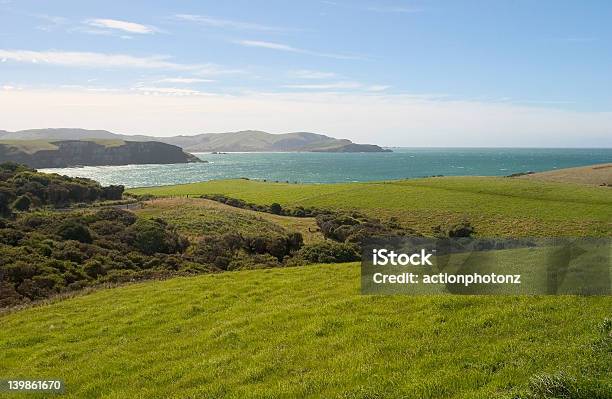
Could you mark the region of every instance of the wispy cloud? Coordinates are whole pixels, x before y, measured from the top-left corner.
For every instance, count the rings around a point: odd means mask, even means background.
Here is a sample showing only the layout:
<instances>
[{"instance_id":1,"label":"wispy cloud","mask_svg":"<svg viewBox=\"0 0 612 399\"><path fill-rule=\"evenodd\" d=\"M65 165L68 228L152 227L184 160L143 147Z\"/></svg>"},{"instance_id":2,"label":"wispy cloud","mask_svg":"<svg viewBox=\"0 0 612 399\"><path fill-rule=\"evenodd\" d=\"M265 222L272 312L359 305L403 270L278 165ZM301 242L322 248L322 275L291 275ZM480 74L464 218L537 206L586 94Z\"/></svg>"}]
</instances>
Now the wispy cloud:
<instances>
[{"instance_id":1,"label":"wispy cloud","mask_svg":"<svg viewBox=\"0 0 612 399\"><path fill-rule=\"evenodd\" d=\"M230 69L225 69L213 64L183 64L172 61L170 57L166 56L158 56L140 57L123 54L116 54L88 52L47 51L13 50L0 49L0 61L5 62L10 61L24 63L31 63L73 67L102 68L125 68L148 69L162 69L180 71L188 71L198 75L210 75L232 73L237 73L242 71Z\"/></svg>"},{"instance_id":2,"label":"wispy cloud","mask_svg":"<svg viewBox=\"0 0 612 399\"><path fill-rule=\"evenodd\" d=\"M285 44L272 42L252 40L239 40L234 43L247 47L255 47L268 49L272 50L296 53L310 55L320 57L331 58L345 60L352 60L363 59L364 57L353 55L340 54L319 52L295 47Z\"/></svg>"},{"instance_id":3,"label":"wispy cloud","mask_svg":"<svg viewBox=\"0 0 612 399\"><path fill-rule=\"evenodd\" d=\"M154 81L157 83L168 83L183 84L204 83L208 83L215 82L215 81L210 79L192 78L187 78L180 77L176 78L165 78Z\"/></svg>"},{"instance_id":4,"label":"wispy cloud","mask_svg":"<svg viewBox=\"0 0 612 399\"><path fill-rule=\"evenodd\" d=\"M156 87L150 86L148 87L136 87L132 89L145 94L154 95L162 95L179 96L210 95L214 94L202 92L197 90L185 88L163 87Z\"/></svg>"},{"instance_id":5,"label":"wispy cloud","mask_svg":"<svg viewBox=\"0 0 612 399\"><path fill-rule=\"evenodd\" d=\"M183 14L178 14L173 17L179 20L194 22L206 26L218 28L227 28L239 30L269 31L280 31L285 30L282 28L254 23L218 18L205 15Z\"/></svg>"},{"instance_id":6,"label":"wispy cloud","mask_svg":"<svg viewBox=\"0 0 612 399\"><path fill-rule=\"evenodd\" d=\"M133 22L111 19L101 19L89 19L83 22L85 24L92 27L105 29L116 30L132 34L150 34L154 33L158 31L158 29L152 26L149 26Z\"/></svg>"},{"instance_id":7,"label":"wispy cloud","mask_svg":"<svg viewBox=\"0 0 612 399\"><path fill-rule=\"evenodd\" d=\"M299 79L311 79L315 80L320 79L328 79L337 77L337 74L330 72L319 71L311 70L297 70L293 71L290 71L289 74L291 77Z\"/></svg>"},{"instance_id":8,"label":"wispy cloud","mask_svg":"<svg viewBox=\"0 0 612 399\"><path fill-rule=\"evenodd\" d=\"M367 85L359 82L349 81L341 81L339 82L335 82L315 84L292 84L281 86L284 88L306 90L352 90L359 89L367 91L371 91L376 92L383 91L389 88L391 86L379 85Z\"/></svg>"}]
</instances>

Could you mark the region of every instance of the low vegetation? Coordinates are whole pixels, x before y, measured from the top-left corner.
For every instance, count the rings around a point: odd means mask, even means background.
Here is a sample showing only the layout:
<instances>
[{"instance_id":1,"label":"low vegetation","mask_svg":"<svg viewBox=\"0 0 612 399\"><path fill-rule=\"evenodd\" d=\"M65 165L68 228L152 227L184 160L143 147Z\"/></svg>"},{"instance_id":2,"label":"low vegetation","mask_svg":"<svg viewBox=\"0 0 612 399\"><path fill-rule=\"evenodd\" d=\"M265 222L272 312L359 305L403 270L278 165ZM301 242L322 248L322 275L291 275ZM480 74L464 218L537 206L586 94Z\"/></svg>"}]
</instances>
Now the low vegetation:
<instances>
[{"instance_id":1,"label":"low vegetation","mask_svg":"<svg viewBox=\"0 0 612 399\"><path fill-rule=\"evenodd\" d=\"M35 208L43 208L47 207L60 208L79 203L92 203L98 201L119 200L123 197L124 186L113 186L103 187L98 183L92 180L80 178L72 178L55 174L49 174L39 173L34 170L21 165L10 163L2 163L0 167L0 217L11 217L14 212L23 212Z\"/></svg>"},{"instance_id":2,"label":"low vegetation","mask_svg":"<svg viewBox=\"0 0 612 399\"><path fill-rule=\"evenodd\" d=\"M344 264L231 272L134 284L23 310L0 317L0 375L17 377L52 376L66 380L66 398L129 397L200 398L324 397L329 398L452 398L489 399L612 398L610 350L612 346L610 331L610 298L602 297L363 296L359 294L359 264Z\"/></svg>"}]
</instances>

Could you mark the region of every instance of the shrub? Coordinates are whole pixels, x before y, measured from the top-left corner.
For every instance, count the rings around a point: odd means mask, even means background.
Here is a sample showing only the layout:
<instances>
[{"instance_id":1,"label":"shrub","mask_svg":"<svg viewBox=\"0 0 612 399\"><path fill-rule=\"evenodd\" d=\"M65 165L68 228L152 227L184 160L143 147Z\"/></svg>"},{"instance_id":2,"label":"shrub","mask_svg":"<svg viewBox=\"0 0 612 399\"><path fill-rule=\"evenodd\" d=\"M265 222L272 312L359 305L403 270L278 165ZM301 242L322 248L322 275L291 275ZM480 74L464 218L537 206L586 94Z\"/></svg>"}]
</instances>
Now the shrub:
<instances>
[{"instance_id":1,"label":"shrub","mask_svg":"<svg viewBox=\"0 0 612 399\"><path fill-rule=\"evenodd\" d=\"M168 254L173 253L182 252L188 247L188 241L184 238L180 236L173 230L168 229L167 223L161 219L139 219L137 222L128 227L126 231L129 242L139 250L145 254L150 255L157 253L164 253Z\"/></svg>"},{"instance_id":2,"label":"shrub","mask_svg":"<svg viewBox=\"0 0 612 399\"><path fill-rule=\"evenodd\" d=\"M270 212L274 214L280 215L282 212L282 208L280 204L276 203L272 203L270 206Z\"/></svg>"},{"instance_id":3,"label":"shrub","mask_svg":"<svg viewBox=\"0 0 612 399\"><path fill-rule=\"evenodd\" d=\"M105 275L106 271L103 263L96 259L91 259L86 262L83 267L84 272L90 277L95 279L96 278L101 275Z\"/></svg>"},{"instance_id":4,"label":"shrub","mask_svg":"<svg viewBox=\"0 0 612 399\"><path fill-rule=\"evenodd\" d=\"M72 220L68 219L61 223L57 230L57 234L65 240L73 240L78 241L84 243L91 243L92 239L91 234L88 227L76 220Z\"/></svg>"},{"instance_id":5,"label":"shrub","mask_svg":"<svg viewBox=\"0 0 612 399\"><path fill-rule=\"evenodd\" d=\"M131 212L112 207L104 208L95 213L95 219L102 221L108 221L117 222L127 226L134 224L136 222L137 218L135 214Z\"/></svg>"},{"instance_id":6,"label":"shrub","mask_svg":"<svg viewBox=\"0 0 612 399\"><path fill-rule=\"evenodd\" d=\"M309 263L336 263L356 261L360 259L359 251L356 245L348 243L339 243L331 241L325 241L319 243L307 245L301 248L296 255L296 258L300 259Z\"/></svg>"},{"instance_id":7,"label":"shrub","mask_svg":"<svg viewBox=\"0 0 612 399\"><path fill-rule=\"evenodd\" d=\"M21 195L13 202L12 207L14 210L23 212L29 210L32 203L32 202L31 198L27 195Z\"/></svg>"},{"instance_id":8,"label":"shrub","mask_svg":"<svg viewBox=\"0 0 612 399\"><path fill-rule=\"evenodd\" d=\"M450 227L448 231L448 237L470 237L475 231L474 229L468 221L464 221Z\"/></svg>"}]
</instances>

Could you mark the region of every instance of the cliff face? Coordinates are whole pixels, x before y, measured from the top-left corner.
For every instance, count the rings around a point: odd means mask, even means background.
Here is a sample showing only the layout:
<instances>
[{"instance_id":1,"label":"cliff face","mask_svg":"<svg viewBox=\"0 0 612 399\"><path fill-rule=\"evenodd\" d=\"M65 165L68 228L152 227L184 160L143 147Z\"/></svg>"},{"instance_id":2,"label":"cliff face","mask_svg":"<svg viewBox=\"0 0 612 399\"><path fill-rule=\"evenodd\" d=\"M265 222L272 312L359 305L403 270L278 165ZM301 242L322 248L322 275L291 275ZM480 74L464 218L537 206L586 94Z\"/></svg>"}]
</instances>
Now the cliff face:
<instances>
[{"instance_id":1,"label":"cliff face","mask_svg":"<svg viewBox=\"0 0 612 399\"><path fill-rule=\"evenodd\" d=\"M177 163L200 162L198 158L190 154L183 152L181 148L160 142L132 142L128 141L106 145L91 141L68 140L48 143L55 149L42 149L35 151L28 151L26 145L22 144L17 145L13 143L5 144L0 144L0 162L10 161L28 165L34 168L50 168L76 166L124 165L129 164L166 164Z\"/></svg>"}]
</instances>

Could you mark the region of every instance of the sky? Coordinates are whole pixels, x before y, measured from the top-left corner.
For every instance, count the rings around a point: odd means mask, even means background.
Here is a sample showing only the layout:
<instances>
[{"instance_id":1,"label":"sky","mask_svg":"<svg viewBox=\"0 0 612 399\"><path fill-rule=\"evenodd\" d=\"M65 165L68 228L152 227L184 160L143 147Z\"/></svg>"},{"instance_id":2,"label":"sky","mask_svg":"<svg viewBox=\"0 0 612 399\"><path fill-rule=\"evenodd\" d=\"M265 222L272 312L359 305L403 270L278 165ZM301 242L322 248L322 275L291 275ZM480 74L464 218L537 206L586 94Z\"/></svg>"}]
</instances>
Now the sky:
<instances>
[{"instance_id":1,"label":"sky","mask_svg":"<svg viewBox=\"0 0 612 399\"><path fill-rule=\"evenodd\" d=\"M362 0L260 1L68 1L0 0L0 130L58 127L76 127L110 130L119 133L164 136L253 129L276 133L308 131L388 146L612 147L612 1L495 0L491 1Z\"/></svg>"}]
</instances>

